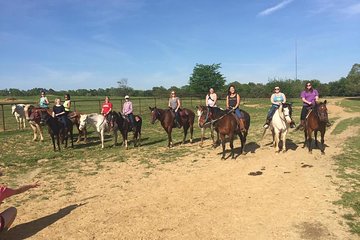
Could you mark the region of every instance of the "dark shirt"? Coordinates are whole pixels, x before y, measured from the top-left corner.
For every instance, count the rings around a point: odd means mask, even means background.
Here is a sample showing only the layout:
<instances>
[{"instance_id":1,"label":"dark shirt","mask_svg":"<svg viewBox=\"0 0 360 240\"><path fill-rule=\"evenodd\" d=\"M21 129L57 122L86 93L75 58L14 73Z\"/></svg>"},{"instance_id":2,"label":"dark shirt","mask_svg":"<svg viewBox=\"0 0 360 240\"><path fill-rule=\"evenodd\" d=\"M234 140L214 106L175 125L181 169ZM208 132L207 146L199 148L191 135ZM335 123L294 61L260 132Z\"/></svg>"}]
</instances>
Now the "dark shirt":
<instances>
[{"instance_id":1,"label":"dark shirt","mask_svg":"<svg viewBox=\"0 0 360 240\"><path fill-rule=\"evenodd\" d=\"M56 106L53 106L53 111L55 114L59 114L60 113L65 112L65 109L63 105L58 106L54 105ZM60 115L56 117L61 117L65 115Z\"/></svg>"},{"instance_id":2,"label":"dark shirt","mask_svg":"<svg viewBox=\"0 0 360 240\"><path fill-rule=\"evenodd\" d=\"M229 94L228 99L229 107L235 107L237 103L237 94L234 95L236 96L231 97Z\"/></svg>"}]
</instances>

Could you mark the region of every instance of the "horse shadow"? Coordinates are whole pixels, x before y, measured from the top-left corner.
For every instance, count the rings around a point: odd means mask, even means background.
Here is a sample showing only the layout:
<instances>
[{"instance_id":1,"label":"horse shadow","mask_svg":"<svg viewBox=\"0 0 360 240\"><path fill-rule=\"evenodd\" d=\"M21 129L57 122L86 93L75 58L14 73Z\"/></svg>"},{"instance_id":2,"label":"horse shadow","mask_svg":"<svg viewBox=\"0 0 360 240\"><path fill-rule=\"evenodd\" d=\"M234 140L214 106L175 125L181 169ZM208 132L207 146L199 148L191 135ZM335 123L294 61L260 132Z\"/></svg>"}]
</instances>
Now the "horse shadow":
<instances>
[{"instance_id":1,"label":"horse shadow","mask_svg":"<svg viewBox=\"0 0 360 240\"><path fill-rule=\"evenodd\" d=\"M143 143L143 141L145 141L149 139L150 138L142 138L141 141L141 146L149 146L154 145L158 143L163 142L167 140L166 138L162 139L155 140L150 142L147 142Z\"/></svg>"},{"instance_id":2,"label":"horse shadow","mask_svg":"<svg viewBox=\"0 0 360 240\"><path fill-rule=\"evenodd\" d=\"M243 149L243 155L245 155L250 152L251 153L255 153L258 148L259 150L260 146L260 145L254 142L250 142L244 145L246 146ZM241 147L234 147L235 160L236 159L241 155ZM225 154L229 154L225 159L225 160L229 158L231 155L231 150L230 148L225 150ZM218 155L221 155L222 153L223 152L219 152Z\"/></svg>"},{"instance_id":3,"label":"horse shadow","mask_svg":"<svg viewBox=\"0 0 360 240\"><path fill-rule=\"evenodd\" d=\"M8 240L20 240L29 238L62 218L63 218L69 214L75 209L84 205L88 203L84 203L82 204L73 204L61 209L57 212L40 218L26 223L20 224L14 227L9 229L9 231L5 232L4 233L1 239Z\"/></svg>"}]
</instances>

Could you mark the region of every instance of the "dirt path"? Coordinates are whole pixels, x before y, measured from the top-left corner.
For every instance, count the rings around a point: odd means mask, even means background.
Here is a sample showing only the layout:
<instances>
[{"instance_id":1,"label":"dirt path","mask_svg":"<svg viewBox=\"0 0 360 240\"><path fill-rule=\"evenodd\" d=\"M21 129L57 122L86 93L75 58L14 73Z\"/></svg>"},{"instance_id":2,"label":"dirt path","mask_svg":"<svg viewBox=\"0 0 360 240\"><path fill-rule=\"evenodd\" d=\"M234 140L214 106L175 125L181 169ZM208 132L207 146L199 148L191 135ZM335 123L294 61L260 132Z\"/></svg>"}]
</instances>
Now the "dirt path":
<instances>
[{"instance_id":1,"label":"dirt path","mask_svg":"<svg viewBox=\"0 0 360 240\"><path fill-rule=\"evenodd\" d=\"M74 174L69 174L66 180L60 179L44 183L41 189L34 190L41 194L41 191L50 191L52 185L57 184L60 188L67 189L66 182L73 182L73 194L67 195L65 191L55 191L50 199L28 202L18 208L19 214L13 228L5 239L70 239L335 239L356 239L357 237L350 234L341 216L345 212L332 203L339 199L336 183L337 181L333 157L341 152L342 142L357 131L351 129L335 137L326 134L326 155L322 156L316 148L310 156L298 141L291 145L287 153L275 155L273 149L266 145L271 136L252 152L233 160L220 161L219 149L211 150L207 141L208 146L199 149L199 153L168 164L159 165L155 168L147 169L134 160L123 163L106 163L107 167L96 175L80 177ZM341 119L360 115L346 112L331 103L328 107L331 114L342 114ZM262 175L252 176L248 173L262 171ZM146 171L152 174L145 175Z\"/></svg>"}]
</instances>

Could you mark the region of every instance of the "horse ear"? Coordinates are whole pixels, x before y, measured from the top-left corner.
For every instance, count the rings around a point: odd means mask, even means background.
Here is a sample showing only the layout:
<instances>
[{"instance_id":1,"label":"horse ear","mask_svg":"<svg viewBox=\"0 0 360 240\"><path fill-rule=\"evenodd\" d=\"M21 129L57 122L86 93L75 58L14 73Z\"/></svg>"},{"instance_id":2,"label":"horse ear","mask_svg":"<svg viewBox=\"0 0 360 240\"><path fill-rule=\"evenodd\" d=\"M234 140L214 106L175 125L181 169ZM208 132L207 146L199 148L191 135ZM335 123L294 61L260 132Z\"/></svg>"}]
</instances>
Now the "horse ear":
<instances>
[{"instance_id":1,"label":"horse ear","mask_svg":"<svg viewBox=\"0 0 360 240\"><path fill-rule=\"evenodd\" d=\"M327 102L327 100L325 100L324 103L325 105Z\"/></svg>"}]
</instances>

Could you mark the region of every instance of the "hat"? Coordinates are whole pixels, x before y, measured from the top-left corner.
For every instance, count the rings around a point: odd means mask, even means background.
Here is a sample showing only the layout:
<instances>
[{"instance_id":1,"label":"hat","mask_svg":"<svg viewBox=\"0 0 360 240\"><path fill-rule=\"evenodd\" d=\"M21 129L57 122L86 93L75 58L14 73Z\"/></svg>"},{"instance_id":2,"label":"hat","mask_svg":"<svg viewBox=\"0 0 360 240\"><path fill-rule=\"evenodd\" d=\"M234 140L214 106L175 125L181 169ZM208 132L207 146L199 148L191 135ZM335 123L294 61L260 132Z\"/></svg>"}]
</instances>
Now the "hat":
<instances>
[{"instance_id":1,"label":"hat","mask_svg":"<svg viewBox=\"0 0 360 240\"><path fill-rule=\"evenodd\" d=\"M127 95L126 94L125 99L129 99L129 96Z\"/></svg>"}]
</instances>

